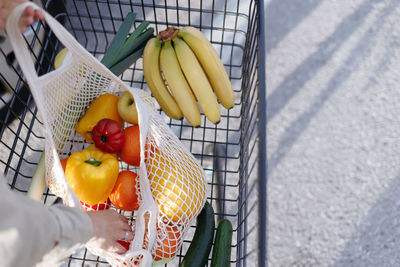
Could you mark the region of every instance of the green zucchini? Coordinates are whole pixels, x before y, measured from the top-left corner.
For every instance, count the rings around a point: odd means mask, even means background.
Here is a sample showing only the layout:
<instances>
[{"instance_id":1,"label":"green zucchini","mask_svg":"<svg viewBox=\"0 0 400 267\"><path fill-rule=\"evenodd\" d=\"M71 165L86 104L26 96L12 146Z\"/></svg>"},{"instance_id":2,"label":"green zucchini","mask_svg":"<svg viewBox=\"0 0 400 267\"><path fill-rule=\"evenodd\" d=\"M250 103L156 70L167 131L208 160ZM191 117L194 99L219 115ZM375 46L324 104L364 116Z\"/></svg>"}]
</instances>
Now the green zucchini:
<instances>
[{"instance_id":1,"label":"green zucchini","mask_svg":"<svg viewBox=\"0 0 400 267\"><path fill-rule=\"evenodd\" d=\"M210 253L214 237L215 220L214 215L214 211L211 205L206 201L205 205L200 213L197 218L197 224L195 233L193 239L185 256L181 265L181 267L204 267L208 261L208 257Z\"/></svg>"},{"instance_id":2,"label":"green zucchini","mask_svg":"<svg viewBox=\"0 0 400 267\"><path fill-rule=\"evenodd\" d=\"M231 221L224 219L219 222L216 234L215 242L212 256L211 267L229 267L230 265L231 250L232 236L233 231Z\"/></svg>"}]
</instances>

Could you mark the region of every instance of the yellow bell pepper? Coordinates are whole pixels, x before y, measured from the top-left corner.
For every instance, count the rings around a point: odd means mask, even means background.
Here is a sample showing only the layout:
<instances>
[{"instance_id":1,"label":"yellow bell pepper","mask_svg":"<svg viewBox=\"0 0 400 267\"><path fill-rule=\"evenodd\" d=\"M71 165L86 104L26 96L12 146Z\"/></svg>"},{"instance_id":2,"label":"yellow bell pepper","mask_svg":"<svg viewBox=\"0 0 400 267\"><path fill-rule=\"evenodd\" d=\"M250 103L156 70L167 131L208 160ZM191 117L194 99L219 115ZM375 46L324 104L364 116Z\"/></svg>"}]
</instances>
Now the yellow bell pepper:
<instances>
[{"instance_id":1,"label":"yellow bell pepper","mask_svg":"<svg viewBox=\"0 0 400 267\"><path fill-rule=\"evenodd\" d=\"M91 132L93 128L100 120L105 118L114 120L118 122L123 127L123 121L119 115L118 110L118 102L119 98L115 95L111 94L103 94L94 100L90 105L83 117L79 121L76 126L76 131L84 137L87 141L92 142Z\"/></svg>"},{"instance_id":2,"label":"yellow bell pepper","mask_svg":"<svg viewBox=\"0 0 400 267\"><path fill-rule=\"evenodd\" d=\"M101 203L106 201L113 188L118 176L119 170L119 164L117 159L114 155L103 152L99 150L85 149L80 152L74 152L69 158L66 167L65 174L68 184L77 196L79 200L91 205Z\"/></svg>"}]
</instances>

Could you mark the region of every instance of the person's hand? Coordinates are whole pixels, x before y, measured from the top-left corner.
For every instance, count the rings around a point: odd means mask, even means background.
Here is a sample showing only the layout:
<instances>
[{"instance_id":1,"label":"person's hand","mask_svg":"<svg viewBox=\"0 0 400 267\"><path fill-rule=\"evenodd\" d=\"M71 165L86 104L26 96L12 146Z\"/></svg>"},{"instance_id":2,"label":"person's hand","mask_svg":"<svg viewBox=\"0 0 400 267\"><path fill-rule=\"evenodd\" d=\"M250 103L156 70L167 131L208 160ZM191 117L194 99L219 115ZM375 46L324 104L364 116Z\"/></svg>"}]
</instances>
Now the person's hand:
<instances>
[{"instance_id":1,"label":"person's hand","mask_svg":"<svg viewBox=\"0 0 400 267\"><path fill-rule=\"evenodd\" d=\"M100 211L91 211L87 212L93 223L94 229L94 236L87 243L99 248L115 253L122 254L126 252L125 248L116 241L119 240L124 240L126 234L127 232L127 237L125 241L131 241L134 236L130 225L125 217L114 210L104 210Z\"/></svg>"},{"instance_id":2,"label":"person's hand","mask_svg":"<svg viewBox=\"0 0 400 267\"><path fill-rule=\"evenodd\" d=\"M8 17L14 8L18 5L22 3L27 2L27 0L0 0L0 29L4 30L6 26L6 22ZM35 10L31 7L27 7L24 11L22 15L19 23L19 27L21 31L21 32L25 32L27 27L33 24L34 20L40 19L44 19L44 15L42 11Z\"/></svg>"}]
</instances>

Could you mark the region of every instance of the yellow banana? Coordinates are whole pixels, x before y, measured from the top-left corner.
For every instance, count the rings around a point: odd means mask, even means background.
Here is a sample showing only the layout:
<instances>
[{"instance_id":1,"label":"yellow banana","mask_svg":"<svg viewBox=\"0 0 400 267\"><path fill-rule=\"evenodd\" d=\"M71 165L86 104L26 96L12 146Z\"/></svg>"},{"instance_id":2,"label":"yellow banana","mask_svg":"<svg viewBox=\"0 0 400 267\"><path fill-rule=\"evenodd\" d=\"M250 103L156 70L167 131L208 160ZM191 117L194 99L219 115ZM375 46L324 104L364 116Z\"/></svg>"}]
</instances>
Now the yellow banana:
<instances>
[{"instance_id":1,"label":"yellow banana","mask_svg":"<svg viewBox=\"0 0 400 267\"><path fill-rule=\"evenodd\" d=\"M175 37L172 41L174 46L175 52L181 68L186 78L203 111L206 116L211 122L215 124L220 121L220 108L217 99L209 82L202 68L195 55L188 45L184 41L178 37Z\"/></svg>"},{"instance_id":2,"label":"yellow banana","mask_svg":"<svg viewBox=\"0 0 400 267\"><path fill-rule=\"evenodd\" d=\"M162 73L163 73L169 89L170 89L178 105L187 121L194 127L200 126L201 122L201 117L198 105L192 91L183 74L178 61L174 50L172 46L171 41L166 41L163 45L161 49L160 58L160 62Z\"/></svg>"},{"instance_id":3,"label":"yellow banana","mask_svg":"<svg viewBox=\"0 0 400 267\"><path fill-rule=\"evenodd\" d=\"M161 41L157 40L157 38L151 38L147 43L143 53L143 64L144 76L147 83L154 97L155 97L163 111L171 118L178 120L182 119L183 115L178 105L174 99L171 95L166 86L160 72L160 64L159 59L161 48Z\"/></svg>"},{"instance_id":4,"label":"yellow banana","mask_svg":"<svg viewBox=\"0 0 400 267\"><path fill-rule=\"evenodd\" d=\"M229 109L233 107L235 99L235 97L231 83L220 58L212 45L202 32L195 28L190 26L186 26L179 30L178 36L182 38L189 46L192 49L204 70L218 98L218 99L225 108Z\"/></svg>"}]
</instances>

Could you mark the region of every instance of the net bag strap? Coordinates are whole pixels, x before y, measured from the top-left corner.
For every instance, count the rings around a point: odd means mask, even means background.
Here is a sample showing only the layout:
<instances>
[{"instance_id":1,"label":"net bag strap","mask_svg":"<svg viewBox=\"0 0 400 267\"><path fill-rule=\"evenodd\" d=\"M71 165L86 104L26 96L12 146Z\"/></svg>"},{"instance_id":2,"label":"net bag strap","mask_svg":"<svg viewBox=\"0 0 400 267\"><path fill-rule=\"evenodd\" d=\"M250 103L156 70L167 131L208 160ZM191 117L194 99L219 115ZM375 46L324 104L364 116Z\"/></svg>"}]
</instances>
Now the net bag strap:
<instances>
[{"instance_id":1,"label":"net bag strap","mask_svg":"<svg viewBox=\"0 0 400 267\"><path fill-rule=\"evenodd\" d=\"M6 29L17 60L30 87L33 96L38 107L39 114L44 119L45 133L51 138L50 126L46 119L42 105L44 101L41 91L41 82L51 79L56 78L57 70L38 77L31 54L23 37L19 29L18 22L25 9L30 6L37 10L41 10L44 15L44 19L49 27L57 37L62 44L67 48L73 57L78 57L90 65L95 66L95 70L101 74L109 78L114 82L120 85L122 89L130 91L135 99L139 117L140 132L141 160L139 172L141 187L141 193L143 197L143 204L139 209L135 228L142 231L147 228L149 233L148 240L150 251L156 239L156 219L158 215L158 208L152 196L150 185L147 178L147 173L144 161L144 155L146 138L148 129L148 125L152 112L151 107L142 100L138 89L131 88L126 85L108 69L103 65L82 46L76 40L60 23L44 10L32 2L25 2L15 8L8 18L6 25ZM136 234L132 244L135 250L142 250L143 239L143 235ZM143 262L146 266L152 262L151 253L143 253ZM145 214L151 214L146 228L144 218ZM46 140L46 142L51 142L54 148L53 140ZM51 151L56 154L56 151Z\"/></svg>"},{"instance_id":2,"label":"net bag strap","mask_svg":"<svg viewBox=\"0 0 400 267\"><path fill-rule=\"evenodd\" d=\"M98 60L94 57L80 44L76 40L69 31L68 31L54 18L44 10L32 2L26 2L16 7L8 18L6 25L6 30L18 61L25 64L19 64L28 81L35 82L41 79L37 75L30 53L19 29L18 22L25 9L30 6L37 10L43 11L44 19L49 27L57 37L60 42L73 54L83 57L88 64L97 64ZM102 69L109 77L114 74L102 65Z\"/></svg>"}]
</instances>

